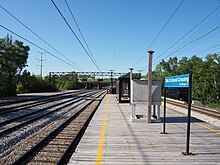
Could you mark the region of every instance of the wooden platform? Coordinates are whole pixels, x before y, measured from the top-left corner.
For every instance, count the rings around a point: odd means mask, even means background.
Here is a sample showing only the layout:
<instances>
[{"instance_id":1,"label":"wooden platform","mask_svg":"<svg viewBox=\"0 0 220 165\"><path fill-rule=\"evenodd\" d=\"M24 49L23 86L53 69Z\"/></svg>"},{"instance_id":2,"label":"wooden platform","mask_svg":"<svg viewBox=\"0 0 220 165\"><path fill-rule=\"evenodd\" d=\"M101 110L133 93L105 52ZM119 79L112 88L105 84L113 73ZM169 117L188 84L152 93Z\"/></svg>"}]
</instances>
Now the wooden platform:
<instances>
[{"instance_id":1,"label":"wooden platform","mask_svg":"<svg viewBox=\"0 0 220 165\"><path fill-rule=\"evenodd\" d=\"M75 152L72 156L69 163L70 165L81 164L115 164L119 165L124 164L142 165L154 164L158 165L165 164L163 165L178 164L220 164L220 128L213 126L194 118L191 124L191 138L190 151L194 155L184 155L181 153L186 151L186 118L180 113L170 110L167 112L167 125L166 130L169 134L161 134L162 128L162 123L137 123L131 122L131 108L130 104L116 104L115 96L108 94L104 99L101 104L88 127ZM147 114L145 107L140 107L139 111ZM160 115L163 116L162 110Z\"/></svg>"}]
</instances>

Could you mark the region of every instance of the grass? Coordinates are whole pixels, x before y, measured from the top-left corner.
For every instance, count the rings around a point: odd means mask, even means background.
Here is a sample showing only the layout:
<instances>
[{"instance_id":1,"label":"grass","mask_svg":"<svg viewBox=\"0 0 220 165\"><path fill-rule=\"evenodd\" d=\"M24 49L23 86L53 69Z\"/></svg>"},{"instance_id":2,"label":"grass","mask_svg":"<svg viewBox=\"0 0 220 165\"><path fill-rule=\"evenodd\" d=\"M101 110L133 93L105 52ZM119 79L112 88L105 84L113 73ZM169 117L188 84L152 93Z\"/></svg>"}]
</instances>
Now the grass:
<instances>
[{"instance_id":1,"label":"grass","mask_svg":"<svg viewBox=\"0 0 220 165\"><path fill-rule=\"evenodd\" d=\"M208 108L216 109L220 111L220 103L211 103L203 105Z\"/></svg>"}]
</instances>

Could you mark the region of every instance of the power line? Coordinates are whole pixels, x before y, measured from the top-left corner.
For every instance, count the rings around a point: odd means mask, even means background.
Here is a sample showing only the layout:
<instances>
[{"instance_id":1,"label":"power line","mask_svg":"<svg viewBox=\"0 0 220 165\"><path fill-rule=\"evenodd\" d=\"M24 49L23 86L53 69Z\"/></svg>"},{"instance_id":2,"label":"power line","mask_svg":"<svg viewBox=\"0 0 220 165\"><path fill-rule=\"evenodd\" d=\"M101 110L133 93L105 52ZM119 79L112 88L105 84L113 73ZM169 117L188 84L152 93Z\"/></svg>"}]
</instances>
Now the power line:
<instances>
[{"instance_id":1,"label":"power line","mask_svg":"<svg viewBox=\"0 0 220 165\"><path fill-rule=\"evenodd\" d=\"M77 40L83 49L90 59L97 69L101 72L100 68L98 66L92 58L82 43L76 34L73 30L72 28L67 21L60 10L59 9L53 0L51 0L51 1L58 12L68 27L71 31L74 36Z\"/></svg>"},{"instance_id":2,"label":"power line","mask_svg":"<svg viewBox=\"0 0 220 165\"><path fill-rule=\"evenodd\" d=\"M206 42L211 38L217 35L220 31L220 29L219 29L215 31L207 37L202 39L201 41L193 45L194 48L204 43L205 42Z\"/></svg>"},{"instance_id":3,"label":"power line","mask_svg":"<svg viewBox=\"0 0 220 165\"><path fill-rule=\"evenodd\" d=\"M97 66L97 63L88 45L83 34L82 35L82 31L81 31L79 26L76 20L70 7L69 6L68 2L66 1L68 0L65 0L65 2L70 13L72 17L72 18L74 21L81 36L89 52L91 56L91 57L96 64Z\"/></svg>"},{"instance_id":4,"label":"power line","mask_svg":"<svg viewBox=\"0 0 220 165\"><path fill-rule=\"evenodd\" d=\"M217 27L206 33L192 41L178 49L173 52L165 57L164 59L165 59L170 56L178 52L191 44L197 41L206 36L215 31L219 28L220 28L220 26L217 26Z\"/></svg>"},{"instance_id":5,"label":"power line","mask_svg":"<svg viewBox=\"0 0 220 165\"><path fill-rule=\"evenodd\" d=\"M118 52L118 54L116 58L115 66L117 66L119 60L120 54L121 56L121 52L124 42L125 38L128 28L128 26L132 12L133 8L133 0L132 0L129 7L128 12L127 21L126 19L125 26L125 30L124 28L121 38L122 36L121 41L118 48L119 48L117 52ZM124 0L123 3L125 2ZM123 6L124 8L124 3Z\"/></svg>"},{"instance_id":6,"label":"power line","mask_svg":"<svg viewBox=\"0 0 220 165\"><path fill-rule=\"evenodd\" d=\"M184 1L185 0L182 0L173 13L166 22L165 24L154 39L153 40L149 46L148 45L147 52L149 50L159 36L165 28L172 18L176 13ZM136 66L144 56L146 54L146 50L144 53L138 60L135 64L134 66Z\"/></svg>"},{"instance_id":7,"label":"power line","mask_svg":"<svg viewBox=\"0 0 220 165\"><path fill-rule=\"evenodd\" d=\"M1 8L12 17L27 29L33 34L36 36L42 41L54 50L63 57L75 66L73 67L77 69L84 70L76 64L60 52L54 47L51 45L41 37L35 32L27 26L21 21L6 9L2 6L0 4L0 8Z\"/></svg>"},{"instance_id":8,"label":"power line","mask_svg":"<svg viewBox=\"0 0 220 165\"><path fill-rule=\"evenodd\" d=\"M189 36L189 37L184 40L186 41L183 41L183 43L190 39L196 38L197 37L203 33L203 31L207 31L209 30L217 24L218 24L220 20L217 19L219 19L219 15L220 13L219 13L212 18L210 19L212 20L207 21L206 24L201 27L195 32Z\"/></svg>"},{"instance_id":9,"label":"power line","mask_svg":"<svg viewBox=\"0 0 220 165\"><path fill-rule=\"evenodd\" d=\"M113 67L116 60L116 57L118 50L119 45L118 47L119 43L119 35L121 31L122 21L122 17L124 9L125 4L125 0L123 0L122 3L120 13L119 22L118 31L116 36L116 40L115 44L116 42L114 53L112 64L112 68Z\"/></svg>"},{"instance_id":10,"label":"power line","mask_svg":"<svg viewBox=\"0 0 220 165\"><path fill-rule=\"evenodd\" d=\"M206 33L199 37L194 40L193 40L181 47L165 57L163 58L165 59L170 56L180 51L186 47L192 44L208 35L214 32L220 28L220 26L217 26L217 27ZM218 44L216 45L211 47L198 53L197 54L197 55L209 50L215 47L220 46L220 44ZM146 69L148 65L147 65L143 68L144 71L145 67ZM152 63L154 64L157 62Z\"/></svg>"},{"instance_id":11,"label":"power line","mask_svg":"<svg viewBox=\"0 0 220 165\"><path fill-rule=\"evenodd\" d=\"M11 30L2 25L0 25L0 27L4 29L17 36L31 44L36 47L42 50L43 51L44 51L54 57L70 66L75 68L76 67L71 64L67 62L55 55L45 49L41 47L29 40L25 38Z\"/></svg>"},{"instance_id":12,"label":"power line","mask_svg":"<svg viewBox=\"0 0 220 165\"><path fill-rule=\"evenodd\" d=\"M204 50L196 54L197 55L198 55L212 49L216 47L220 46L220 44L216 44L218 45L215 45Z\"/></svg>"},{"instance_id":13,"label":"power line","mask_svg":"<svg viewBox=\"0 0 220 165\"><path fill-rule=\"evenodd\" d=\"M164 55L164 54L172 48L184 38L195 29L209 17L216 11L220 8L220 5L216 8L204 18L197 24L185 34L172 45L168 48L160 55L153 61L156 61L158 59L160 59L158 58Z\"/></svg>"}]
</instances>

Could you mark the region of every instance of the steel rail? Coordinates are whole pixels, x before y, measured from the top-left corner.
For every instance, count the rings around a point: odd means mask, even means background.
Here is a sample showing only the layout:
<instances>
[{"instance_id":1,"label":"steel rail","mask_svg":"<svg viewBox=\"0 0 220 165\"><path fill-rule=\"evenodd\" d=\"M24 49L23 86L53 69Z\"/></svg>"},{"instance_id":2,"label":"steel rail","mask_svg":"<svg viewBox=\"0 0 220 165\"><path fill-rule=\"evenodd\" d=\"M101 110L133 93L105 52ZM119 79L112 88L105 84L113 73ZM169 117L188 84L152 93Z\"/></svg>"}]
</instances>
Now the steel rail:
<instances>
[{"instance_id":1,"label":"steel rail","mask_svg":"<svg viewBox=\"0 0 220 165\"><path fill-rule=\"evenodd\" d=\"M86 120L82 127L81 127L79 131L75 137L71 142L64 153L62 155L59 160L58 160L56 164L59 165L63 165L68 163L69 159L70 159L73 152L75 152L75 150L83 135L86 129L95 113L99 106L104 96L100 99L100 100L97 106L92 112Z\"/></svg>"},{"instance_id":2,"label":"steel rail","mask_svg":"<svg viewBox=\"0 0 220 165\"><path fill-rule=\"evenodd\" d=\"M46 110L52 108L56 106L60 106L58 105L63 104L67 102L69 102L67 101L69 100L65 101L61 103L57 103L42 109L40 109L36 111L28 113L29 114L20 115L14 118L1 122L0 123L0 127L2 127L2 126L10 123L19 119L32 115ZM82 96L75 96L75 97L74 99L86 97L84 95ZM90 96L89 93L82 93L89 96ZM67 97L63 97L62 99L66 98ZM82 94L81 92L80 94Z\"/></svg>"},{"instance_id":3,"label":"steel rail","mask_svg":"<svg viewBox=\"0 0 220 165\"><path fill-rule=\"evenodd\" d=\"M74 114L67 119L59 126L53 131L51 132L30 149L26 152L19 158L13 163L14 165L21 164L21 162L25 164L29 162L33 156L37 154L36 152L39 151L53 139L69 125L75 119L90 105L96 100L94 99L91 100L90 99L86 105L85 105L79 110ZM83 129L85 129L87 123L88 126L89 118L91 120L92 115L97 108L97 105L96 108L95 108L87 119L86 121L80 129L80 130L75 137L68 146L67 148L69 151L71 147L75 146L79 140L80 135L82 136ZM66 150L62 155L58 162L63 163L64 159L66 161L65 157L68 151ZM99 102L100 104L100 101Z\"/></svg>"},{"instance_id":4,"label":"steel rail","mask_svg":"<svg viewBox=\"0 0 220 165\"><path fill-rule=\"evenodd\" d=\"M22 127L32 123L44 117L46 117L46 116L56 112L73 104L76 102L78 102L78 100L76 101L73 99L74 100L70 100L73 102L68 101L67 100L68 104L66 104L49 112L46 113L35 117L21 123L12 127L6 129L1 131L0 134L0 138L1 136L5 136L5 135L17 130L18 129L22 128ZM59 104L62 105L62 103Z\"/></svg>"},{"instance_id":5,"label":"steel rail","mask_svg":"<svg viewBox=\"0 0 220 165\"><path fill-rule=\"evenodd\" d=\"M49 102L54 101L65 98L71 97L77 94L81 94L84 92L80 92L76 91L78 92L74 92L70 94L69 93L65 93L53 96L44 96L44 98L40 100L33 100L36 101L31 103L29 102L22 102L25 104L20 105L16 105L12 107L0 108L0 115L1 115L17 111L23 110L27 108L30 108L31 107L40 105L45 104ZM29 101L28 99L27 101Z\"/></svg>"},{"instance_id":6,"label":"steel rail","mask_svg":"<svg viewBox=\"0 0 220 165\"><path fill-rule=\"evenodd\" d=\"M209 116L213 118L220 119L220 111L209 109L197 106L192 105L192 111L197 112L201 114L203 114ZM188 108L186 107L188 106L182 103L177 102L169 100L167 100L167 103L180 107L184 108Z\"/></svg>"},{"instance_id":7,"label":"steel rail","mask_svg":"<svg viewBox=\"0 0 220 165\"><path fill-rule=\"evenodd\" d=\"M46 116L56 112L73 104L81 100L83 100L83 98L82 98L78 100L75 100L78 98L73 98L73 99L65 101L66 102L59 103L54 106L52 104L52 107L48 108L46 108L47 110L57 106L61 106L59 105L63 106L60 107L50 111L38 116L32 118L19 124L14 126L1 131L0 134L0 136L3 136L12 132L22 127L32 123ZM63 103L64 104L66 105L63 105L62 105ZM90 95L92 95L91 93Z\"/></svg>"},{"instance_id":8,"label":"steel rail","mask_svg":"<svg viewBox=\"0 0 220 165\"><path fill-rule=\"evenodd\" d=\"M62 93L55 94L48 96L33 96L32 98L28 98L24 99L24 98L22 99L10 101L6 101L0 102L0 107L9 105L14 104L22 103L25 102L29 101L33 101L41 99L44 99L48 97L56 97L61 95L66 94L77 92L79 91L70 91L72 92ZM17 97L19 97L18 95ZM28 97L27 95L26 97Z\"/></svg>"}]
</instances>

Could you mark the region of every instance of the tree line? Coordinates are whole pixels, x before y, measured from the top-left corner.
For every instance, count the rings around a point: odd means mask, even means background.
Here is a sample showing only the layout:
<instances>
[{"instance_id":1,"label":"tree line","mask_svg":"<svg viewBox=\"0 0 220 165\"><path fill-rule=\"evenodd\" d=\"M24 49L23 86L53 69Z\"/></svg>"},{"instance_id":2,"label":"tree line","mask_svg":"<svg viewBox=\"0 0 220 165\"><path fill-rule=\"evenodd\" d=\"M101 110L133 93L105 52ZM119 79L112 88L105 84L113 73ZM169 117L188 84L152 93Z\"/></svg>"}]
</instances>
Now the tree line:
<instances>
[{"instance_id":1,"label":"tree line","mask_svg":"<svg viewBox=\"0 0 220 165\"><path fill-rule=\"evenodd\" d=\"M194 55L191 58L183 57L180 60L176 57L170 57L168 61L163 60L158 64L152 74L153 79L161 80L163 81L166 76L171 76L185 74L192 73L192 79L193 83L192 88L192 93L193 99L201 101L204 104L215 105L220 106L220 55L218 54L208 54L205 58L204 60Z\"/></svg>"},{"instance_id":2,"label":"tree line","mask_svg":"<svg viewBox=\"0 0 220 165\"><path fill-rule=\"evenodd\" d=\"M17 40L13 41L11 36L7 35L6 37L0 39L0 96L7 96L16 95L17 93L32 92L36 92L55 91L60 90L75 89L79 87L77 75L73 73L68 75L56 75L52 77L47 76L43 78L39 76L35 75L31 75L28 71L23 69L27 66L27 61L30 49L30 47L23 44L23 42ZM220 105L220 58L219 54L209 54L203 59L196 56L192 56L191 58L183 57L180 60L176 57L172 57L167 61L163 60L158 64L153 72L153 79L163 81L165 76L172 76L176 75L192 73L193 83L193 99L200 100L204 104L215 104Z\"/></svg>"},{"instance_id":3,"label":"tree line","mask_svg":"<svg viewBox=\"0 0 220 165\"><path fill-rule=\"evenodd\" d=\"M23 42L17 40L13 41L12 37L8 35L4 38L0 38L0 96L13 96L18 93L35 92L39 92L54 91L61 90L74 89L78 87L78 80L76 74L71 74L63 76L55 76L51 77L47 76L43 78L37 75L33 75L28 71L23 69L27 66L27 61L30 49L30 46L25 46ZM50 79L53 81L49 82L49 80Z\"/></svg>"}]
</instances>

